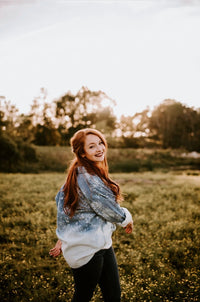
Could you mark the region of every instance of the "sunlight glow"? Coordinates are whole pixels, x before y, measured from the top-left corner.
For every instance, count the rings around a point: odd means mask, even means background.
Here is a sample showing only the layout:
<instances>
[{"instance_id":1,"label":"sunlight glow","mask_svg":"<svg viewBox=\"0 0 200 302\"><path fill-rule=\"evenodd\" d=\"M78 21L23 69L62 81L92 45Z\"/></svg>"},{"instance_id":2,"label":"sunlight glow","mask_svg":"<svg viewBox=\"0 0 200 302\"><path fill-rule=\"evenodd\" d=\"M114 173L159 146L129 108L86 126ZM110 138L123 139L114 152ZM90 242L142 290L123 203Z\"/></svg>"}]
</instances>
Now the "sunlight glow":
<instances>
[{"instance_id":1,"label":"sunlight glow","mask_svg":"<svg viewBox=\"0 0 200 302\"><path fill-rule=\"evenodd\" d=\"M4 96L17 106L21 112L28 112L33 99L38 96L41 87L45 87L47 91L47 100L50 102L71 90L77 92L83 85L94 91L101 90L118 103L113 108L116 115L132 115L145 109L148 105L151 109L167 98L171 98L193 107L199 107L200 92L199 88L200 68L200 42L197 38L200 34L200 7L196 3L185 5L180 1L167 2L149 1L107 1L96 1L92 4L88 1L70 1L38 0L27 5L22 0L16 5L0 5L0 24L1 28L0 41L0 95ZM37 15L37 23L34 22Z\"/></svg>"}]
</instances>

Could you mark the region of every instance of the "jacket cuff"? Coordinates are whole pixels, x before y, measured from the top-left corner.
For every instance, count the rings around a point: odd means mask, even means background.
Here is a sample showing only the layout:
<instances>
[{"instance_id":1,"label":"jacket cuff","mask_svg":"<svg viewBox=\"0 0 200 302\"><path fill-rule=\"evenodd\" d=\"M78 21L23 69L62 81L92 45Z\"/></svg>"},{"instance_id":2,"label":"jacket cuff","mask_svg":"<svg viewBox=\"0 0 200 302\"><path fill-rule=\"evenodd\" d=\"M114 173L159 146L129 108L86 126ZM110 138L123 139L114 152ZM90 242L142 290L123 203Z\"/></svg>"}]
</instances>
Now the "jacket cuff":
<instances>
[{"instance_id":1,"label":"jacket cuff","mask_svg":"<svg viewBox=\"0 0 200 302\"><path fill-rule=\"evenodd\" d=\"M126 227L130 222L133 222L132 216L130 212L129 213L128 209L124 208L122 208L124 211L126 216L125 220L121 223L118 224L122 226L122 227Z\"/></svg>"}]
</instances>

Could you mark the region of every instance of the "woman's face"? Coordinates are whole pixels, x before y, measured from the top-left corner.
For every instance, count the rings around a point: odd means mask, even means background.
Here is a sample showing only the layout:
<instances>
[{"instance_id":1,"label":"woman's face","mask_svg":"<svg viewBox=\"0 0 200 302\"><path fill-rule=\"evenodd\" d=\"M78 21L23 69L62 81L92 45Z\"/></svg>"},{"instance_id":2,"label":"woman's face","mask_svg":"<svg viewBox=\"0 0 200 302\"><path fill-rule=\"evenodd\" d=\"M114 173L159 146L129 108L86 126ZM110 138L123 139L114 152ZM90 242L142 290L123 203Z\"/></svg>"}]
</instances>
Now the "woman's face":
<instances>
[{"instance_id":1,"label":"woman's face","mask_svg":"<svg viewBox=\"0 0 200 302\"><path fill-rule=\"evenodd\" d=\"M98 163L98 162L102 162L104 159L106 149L104 144L102 140L97 136L92 134L88 134L86 137L84 146L84 150L85 152L83 156L92 161Z\"/></svg>"}]
</instances>

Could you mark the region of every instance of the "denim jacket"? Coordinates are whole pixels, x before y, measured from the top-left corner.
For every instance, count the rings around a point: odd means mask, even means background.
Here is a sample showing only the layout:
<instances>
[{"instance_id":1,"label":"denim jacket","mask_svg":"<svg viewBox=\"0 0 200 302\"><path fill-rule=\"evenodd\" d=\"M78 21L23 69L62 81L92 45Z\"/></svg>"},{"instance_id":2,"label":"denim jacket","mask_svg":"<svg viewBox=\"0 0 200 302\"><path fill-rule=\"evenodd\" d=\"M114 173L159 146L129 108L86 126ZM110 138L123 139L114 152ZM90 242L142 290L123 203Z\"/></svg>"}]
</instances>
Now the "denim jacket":
<instances>
[{"instance_id":1,"label":"denim jacket","mask_svg":"<svg viewBox=\"0 0 200 302\"><path fill-rule=\"evenodd\" d=\"M79 205L73 217L71 219L63 210L64 197L63 186L56 196L57 212L57 227L56 232L57 236L62 242L62 250L64 258L70 267L77 268L87 263L97 251L111 247L112 243L112 233L116 228L116 224L120 225L124 227L133 220L129 211L125 208L119 206L112 191L104 183L98 176L89 174L84 167L78 167L78 173L77 177L78 187Z\"/></svg>"}]
</instances>

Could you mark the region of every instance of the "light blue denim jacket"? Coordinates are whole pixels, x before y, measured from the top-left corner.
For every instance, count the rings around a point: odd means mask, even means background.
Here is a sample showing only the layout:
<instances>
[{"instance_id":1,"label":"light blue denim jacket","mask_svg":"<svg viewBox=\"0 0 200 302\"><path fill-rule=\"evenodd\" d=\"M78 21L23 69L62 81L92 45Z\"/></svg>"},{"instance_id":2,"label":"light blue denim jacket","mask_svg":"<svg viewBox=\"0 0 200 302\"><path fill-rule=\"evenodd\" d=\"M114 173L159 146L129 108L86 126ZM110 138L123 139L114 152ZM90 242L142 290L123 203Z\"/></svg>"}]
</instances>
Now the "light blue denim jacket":
<instances>
[{"instance_id":1,"label":"light blue denim jacket","mask_svg":"<svg viewBox=\"0 0 200 302\"><path fill-rule=\"evenodd\" d=\"M63 210L64 197L63 186L56 196L57 212L57 227L56 232L57 236L62 242L62 249L63 255L68 264L73 268L77 268L87 263L97 251L111 247L112 243L112 233L116 228L116 224L120 225L124 227L133 220L129 211L125 208L119 206L112 191L104 183L98 176L89 174L84 167L78 167L78 172L77 179L78 185L79 205L73 217L71 219Z\"/></svg>"}]
</instances>

